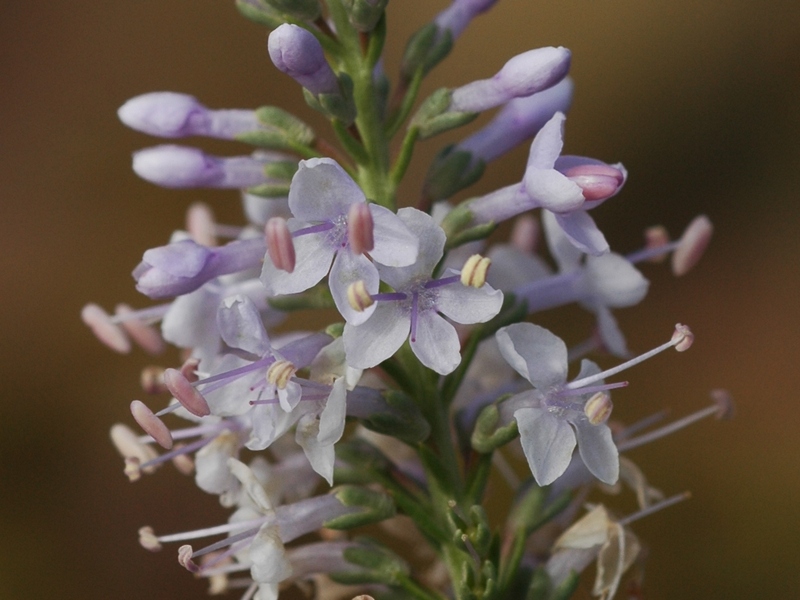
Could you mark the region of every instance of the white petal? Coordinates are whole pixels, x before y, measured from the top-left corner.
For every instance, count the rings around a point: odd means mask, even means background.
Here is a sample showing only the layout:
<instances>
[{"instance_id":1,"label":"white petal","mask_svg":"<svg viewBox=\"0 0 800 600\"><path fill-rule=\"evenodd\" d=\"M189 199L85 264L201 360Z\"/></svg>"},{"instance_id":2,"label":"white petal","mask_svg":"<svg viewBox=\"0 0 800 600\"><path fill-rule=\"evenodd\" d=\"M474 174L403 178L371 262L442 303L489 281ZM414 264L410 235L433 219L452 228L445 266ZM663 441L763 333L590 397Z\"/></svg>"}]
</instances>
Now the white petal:
<instances>
[{"instance_id":1,"label":"white petal","mask_svg":"<svg viewBox=\"0 0 800 600\"><path fill-rule=\"evenodd\" d=\"M560 273L564 273L572 271L578 268L583 252L576 247L565 234L564 231L557 221L556 216L552 211L544 210L541 214L542 223L545 231L547 244L551 254L556 262Z\"/></svg>"},{"instance_id":2,"label":"white petal","mask_svg":"<svg viewBox=\"0 0 800 600\"><path fill-rule=\"evenodd\" d=\"M320 415L319 434L318 439L321 444L330 445L335 444L341 437L344 431L346 412L346 381L343 377L335 381L324 408Z\"/></svg>"},{"instance_id":3,"label":"white petal","mask_svg":"<svg viewBox=\"0 0 800 600\"><path fill-rule=\"evenodd\" d=\"M544 328L528 323L518 323L500 329L496 335L500 351L508 363L519 373L540 390L545 390L551 386L564 384L568 372L567 349L562 340Z\"/></svg>"},{"instance_id":4,"label":"white petal","mask_svg":"<svg viewBox=\"0 0 800 600\"><path fill-rule=\"evenodd\" d=\"M296 260L295 269L290 273L276 268L267 254L264 261L261 276L261 280L270 295L281 295L298 293L307 290L323 279L328 272L335 253L324 234L309 234L293 238Z\"/></svg>"},{"instance_id":5,"label":"white petal","mask_svg":"<svg viewBox=\"0 0 800 600\"><path fill-rule=\"evenodd\" d=\"M561 173L553 169L542 169L528 168L525 173L523 183L526 194L540 207L559 213L567 213L581 208L585 202L581 188L574 182Z\"/></svg>"},{"instance_id":6,"label":"white petal","mask_svg":"<svg viewBox=\"0 0 800 600\"><path fill-rule=\"evenodd\" d=\"M413 208L403 208L398 211L398 215L411 232L419 238L419 248L417 260L414 264L406 267L389 267L378 265L378 269L382 280L386 282L396 290L406 287L410 282L421 279L430 278L433 270L442 257L446 236L444 232L433 220L429 215Z\"/></svg>"},{"instance_id":7,"label":"white petal","mask_svg":"<svg viewBox=\"0 0 800 600\"><path fill-rule=\"evenodd\" d=\"M251 300L245 296L237 295L223 300L217 313L217 326L223 339L228 346L239 349L254 355L261 357L267 354L270 350L270 342L262 321L259 311Z\"/></svg>"},{"instance_id":8,"label":"white petal","mask_svg":"<svg viewBox=\"0 0 800 600\"><path fill-rule=\"evenodd\" d=\"M249 557L252 562L251 573L254 580L260 583L277 583L286 579L292 575L292 569L279 534L278 526L274 524L265 524L260 529L250 546Z\"/></svg>"},{"instance_id":9,"label":"white petal","mask_svg":"<svg viewBox=\"0 0 800 600\"><path fill-rule=\"evenodd\" d=\"M497 315L502 306L503 294L500 290L496 290L487 284L479 288L470 287L458 283L439 287L436 303L436 309L455 322L463 324L483 323Z\"/></svg>"},{"instance_id":10,"label":"white petal","mask_svg":"<svg viewBox=\"0 0 800 600\"><path fill-rule=\"evenodd\" d=\"M220 334L216 325L216 314L220 304L219 295L209 290L209 286L204 286L194 292L177 297L173 302L162 320L161 327L162 334L165 340L177 346L184 348L202 348L212 352L218 351L220 346Z\"/></svg>"},{"instance_id":11,"label":"white petal","mask_svg":"<svg viewBox=\"0 0 800 600\"><path fill-rule=\"evenodd\" d=\"M420 312L417 318L416 338L411 340L410 344L413 352L424 365L442 375L446 375L452 372L459 364L461 360L459 339L455 328L442 317L433 311Z\"/></svg>"},{"instance_id":12,"label":"white petal","mask_svg":"<svg viewBox=\"0 0 800 600\"><path fill-rule=\"evenodd\" d=\"M333 479L333 468L335 456L333 444L324 444L319 441L319 430L320 424L314 415L308 414L299 420L296 430L295 437L297 442L303 449L309 462L313 469L327 481L331 486Z\"/></svg>"},{"instance_id":13,"label":"white petal","mask_svg":"<svg viewBox=\"0 0 800 600\"><path fill-rule=\"evenodd\" d=\"M563 145L563 135L565 116L562 112L556 112L550 120L546 123L542 127L536 135L531 145L527 163L527 167L531 167L539 169L552 169L558 157L560 156Z\"/></svg>"},{"instance_id":14,"label":"white petal","mask_svg":"<svg viewBox=\"0 0 800 600\"><path fill-rule=\"evenodd\" d=\"M537 256L523 252L507 244L493 246L486 256L492 261L487 274L487 282L496 289L511 290L527 283L541 279L550 275L550 270L543 260Z\"/></svg>"},{"instance_id":15,"label":"white petal","mask_svg":"<svg viewBox=\"0 0 800 600\"><path fill-rule=\"evenodd\" d=\"M295 382L289 381L284 389L278 389L277 394L281 408L285 411L288 412L292 411L297 406L301 399L302 393L302 388Z\"/></svg>"},{"instance_id":16,"label":"white petal","mask_svg":"<svg viewBox=\"0 0 800 600\"><path fill-rule=\"evenodd\" d=\"M375 304L363 311L359 312L352 308L348 300L348 289L350 285L359 281L364 281L368 293L373 294L377 293L379 288L379 277L377 269L364 255L355 255L346 248L337 253L332 266L329 277L329 286L337 309L347 322L355 325L359 325L368 319L376 308Z\"/></svg>"},{"instance_id":17,"label":"white petal","mask_svg":"<svg viewBox=\"0 0 800 600\"><path fill-rule=\"evenodd\" d=\"M343 335L348 366L364 369L373 367L390 357L402 346L410 331L410 319L407 313L394 302L378 303L378 307L369 319L362 324L357 326L346 324Z\"/></svg>"},{"instance_id":18,"label":"white petal","mask_svg":"<svg viewBox=\"0 0 800 600\"><path fill-rule=\"evenodd\" d=\"M308 221L319 221L332 220L339 216L347 214L351 204L366 201L364 194L360 188L335 160L328 158L314 158L299 162L299 168L292 180L289 195L289 207L296 218Z\"/></svg>"},{"instance_id":19,"label":"white petal","mask_svg":"<svg viewBox=\"0 0 800 600\"><path fill-rule=\"evenodd\" d=\"M649 282L629 261L622 256L614 253L610 253L605 255L597 257L592 256L588 257L585 270L586 274L586 283L589 287L591 295L604 305L615 308L628 307L639 303L645 296L648 290Z\"/></svg>"},{"instance_id":20,"label":"white petal","mask_svg":"<svg viewBox=\"0 0 800 600\"><path fill-rule=\"evenodd\" d=\"M618 325L616 320L610 310L604 306L600 306L595 309L598 322L600 336L604 345L609 352L620 358L630 358L630 352L627 347L624 335Z\"/></svg>"},{"instance_id":21,"label":"white petal","mask_svg":"<svg viewBox=\"0 0 800 600\"><path fill-rule=\"evenodd\" d=\"M419 239L409 229L399 216L386 208L375 204L370 204L369 208L374 222L374 249L369 253L375 261L387 266L398 267L411 265L417 260L419 245Z\"/></svg>"},{"instance_id":22,"label":"white petal","mask_svg":"<svg viewBox=\"0 0 800 600\"><path fill-rule=\"evenodd\" d=\"M561 227L568 239L579 249L583 252L595 256L599 256L609 251L609 246L603 234L597 227L590 215L584 211L576 211L568 214L556 214L556 220Z\"/></svg>"},{"instance_id":23,"label":"white petal","mask_svg":"<svg viewBox=\"0 0 800 600\"><path fill-rule=\"evenodd\" d=\"M576 438L571 426L567 422L552 415L544 410L533 408L523 408L515 411L514 415L519 428L522 447L533 475L538 485L542 486L550 484L563 474L570 462L576 443Z\"/></svg>"},{"instance_id":24,"label":"white petal","mask_svg":"<svg viewBox=\"0 0 800 600\"><path fill-rule=\"evenodd\" d=\"M591 473L605 483L612 485L616 483L619 477L619 456L618 451L613 441L610 428L606 424L592 425L586 421L576 424L576 431L580 456Z\"/></svg>"}]
</instances>

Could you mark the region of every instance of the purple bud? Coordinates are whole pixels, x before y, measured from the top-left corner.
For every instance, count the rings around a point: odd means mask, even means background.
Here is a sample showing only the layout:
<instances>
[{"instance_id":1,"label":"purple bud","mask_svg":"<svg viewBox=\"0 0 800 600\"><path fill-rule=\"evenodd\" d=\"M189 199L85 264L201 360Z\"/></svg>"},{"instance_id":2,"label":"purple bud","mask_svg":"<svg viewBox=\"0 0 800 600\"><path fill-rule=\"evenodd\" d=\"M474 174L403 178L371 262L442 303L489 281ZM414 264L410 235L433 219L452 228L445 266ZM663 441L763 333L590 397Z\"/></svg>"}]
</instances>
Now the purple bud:
<instances>
[{"instance_id":1,"label":"purple bud","mask_svg":"<svg viewBox=\"0 0 800 600\"><path fill-rule=\"evenodd\" d=\"M550 89L526 97L516 98L507 103L489 124L457 145L457 149L469 152L476 158L486 162L493 160L535 135L556 112L566 112L572 101L574 85L570 78L566 78Z\"/></svg>"},{"instance_id":2,"label":"purple bud","mask_svg":"<svg viewBox=\"0 0 800 600\"><path fill-rule=\"evenodd\" d=\"M453 40L459 37L466 28L473 18L491 8L498 0L454 0L449 7L437 15L434 21L440 30L449 30Z\"/></svg>"},{"instance_id":3,"label":"purple bud","mask_svg":"<svg viewBox=\"0 0 800 600\"><path fill-rule=\"evenodd\" d=\"M271 158L251 157L247 156L224 158L208 155L196 148L171 145L162 145L137 151L133 156L133 169L140 177L157 185L170 188L215 187L213 188L246 188L265 183L268 179L264 172L264 165L271 162Z\"/></svg>"},{"instance_id":4,"label":"purple bud","mask_svg":"<svg viewBox=\"0 0 800 600\"><path fill-rule=\"evenodd\" d=\"M480 112L503 104L514 98L529 96L553 86L565 77L570 65L571 53L567 48L544 47L526 52L510 59L496 75L490 79L476 81L453 90L449 110L463 112Z\"/></svg>"},{"instance_id":5,"label":"purple bud","mask_svg":"<svg viewBox=\"0 0 800 600\"><path fill-rule=\"evenodd\" d=\"M184 240L148 250L144 254L141 262L132 273L137 282L136 286L139 291L152 298L162 298L186 294L197 289L210 280L221 275L234 273L256 267L260 264L266 251L266 245L263 237L245 240L235 241L218 248L209 248L202 246L191 240Z\"/></svg>"},{"instance_id":6,"label":"purple bud","mask_svg":"<svg viewBox=\"0 0 800 600\"><path fill-rule=\"evenodd\" d=\"M154 92L135 97L127 101L118 111L119 118L128 127L151 135L168 138L178 138L196 135L200 135L225 139L232 139L243 133L263 129L253 110L209 110L195 98L189 95L171 92Z\"/></svg>"},{"instance_id":7,"label":"purple bud","mask_svg":"<svg viewBox=\"0 0 800 600\"><path fill-rule=\"evenodd\" d=\"M280 71L290 76L313 94L317 95L338 93L339 89L337 79L326 59L322 48L318 40L311 33L299 26L284 23L270 34L268 42L268 49L271 60Z\"/></svg>"}]
</instances>

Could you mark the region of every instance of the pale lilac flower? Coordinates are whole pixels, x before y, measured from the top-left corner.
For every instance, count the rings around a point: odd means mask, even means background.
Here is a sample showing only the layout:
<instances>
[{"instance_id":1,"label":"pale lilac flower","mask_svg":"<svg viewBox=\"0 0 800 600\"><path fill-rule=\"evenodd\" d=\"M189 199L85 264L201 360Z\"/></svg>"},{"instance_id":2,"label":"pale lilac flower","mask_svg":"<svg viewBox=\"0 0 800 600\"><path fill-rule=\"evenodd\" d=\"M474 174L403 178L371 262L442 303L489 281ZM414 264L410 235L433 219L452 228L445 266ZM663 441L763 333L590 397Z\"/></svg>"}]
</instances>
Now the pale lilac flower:
<instances>
[{"instance_id":1,"label":"pale lilac flower","mask_svg":"<svg viewBox=\"0 0 800 600\"><path fill-rule=\"evenodd\" d=\"M500 329L496 335L501 354L513 368L533 385L534 390L516 395L504 402L501 410L509 421L512 413L518 425L522 446L533 475L539 485L549 485L564 473L570 463L576 442L583 462L592 474L605 483L613 484L617 481L619 472L619 456L609 428L604 422L612 410L607 390L627 386L625 382L614 384L603 384L603 378L617 373L671 347L679 351L687 350L694 338L687 327L678 324L670 341L621 365L602 372L596 364L587 360L582 361L581 370L577 378L571 382L566 382L568 369L567 349L562 340L544 328L528 323L518 323Z\"/></svg>"},{"instance_id":2,"label":"pale lilac flower","mask_svg":"<svg viewBox=\"0 0 800 600\"><path fill-rule=\"evenodd\" d=\"M347 301L347 288L357 281L365 281L368 291L377 292L379 280L377 269L367 256L353 251L348 229L350 211L355 204L366 204L366 199L360 188L334 160L327 158L302 160L290 187L289 206L295 218L289 220L287 224L292 233L297 263L291 273L277 269L268 255L265 259L261 279L270 295L281 295L302 292L320 282L330 270L329 285L338 310L348 322L358 323L364 321L372 311L357 313ZM410 265L417 259L418 239L395 213L371 202L368 207L372 219L374 246L368 253L376 263L397 267Z\"/></svg>"},{"instance_id":3,"label":"pale lilac flower","mask_svg":"<svg viewBox=\"0 0 800 600\"><path fill-rule=\"evenodd\" d=\"M144 254L141 262L132 273L137 282L136 289L152 298L161 298L186 294L195 290L216 277L250 269L259 264L266 250L266 244L262 236L250 239L233 241L221 247L209 248L187 239L148 250Z\"/></svg>"},{"instance_id":4,"label":"pale lilac flower","mask_svg":"<svg viewBox=\"0 0 800 600\"><path fill-rule=\"evenodd\" d=\"M474 224L503 221L535 208L543 208L555 212L556 220L573 245L588 254L599 255L609 251L608 243L587 212L618 192L625 183L627 172L621 164L608 165L594 159L571 156L560 156L563 145L563 126L565 119L564 113L556 113L537 134L531 146L528 162L522 183L506 187L482 197L470 201L464 206L471 212Z\"/></svg>"},{"instance_id":5,"label":"pale lilac flower","mask_svg":"<svg viewBox=\"0 0 800 600\"><path fill-rule=\"evenodd\" d=\"M500 71L490 79L475 81L455 89L451 93L451 100L448 110L455 112L481 112L506 103L514 98L525 97L552 87L563 79L569 70L571 54L567 48L544 47L520 54L507 61Z\"/></svg>"},{"instance_id":6,"label":"pale lilac flower","mask_svg":"<svg viewBox=\"0 0 800 600\"><path fill-rule=\"evenodd\" d=\"M248 188L272 182L263 169L272 162L289 159L286 155L257 151L250 156L220 157L209 155L197 148L173 145L161 145L137 151L133 155L133 170L140 177L154 184L169 188L189 188L200 187L223 188Z\"/></svg>"},{"instance_id":7,"label":"pale lilac flower","mask_svg":"<svg viewBox=\"0 0 800 600\"><path fill-rule=\"evenodd\" d=\"M292 24L283 24L270 33L268 43L268 51L273 64L282 72L290 76L314 95L339 93L339 85L335 74L326 60L323 50L318 40L310 32L303 28Z\"/></svg>"},{"instance_id":8,"label":"pale lilac flower","mask_svg":"<svg viewBox=\"0 0 800 600\"><path fill-rule=\"evenodd\" d=\"M460 345L456 329L438 313L458 323L469 324L488 321L498 313L502 304L502 293L485 284L478 288L462 285L460 275L450 275L441 279L432 279L434 269L442 257L446 235L428 214L407 207L398 212L401 220L420 237L419 255L416 263L406 267L392 267L378 266L380 277L394 289L393 293L371 295L377 307L368 319L361 325L346 324L343 335L348 364L357 368L370 368L392 356L409 336L412 351L424 365L441 374L451 373L460 363Z\"/></svg>"},{"instance_id":9,"label":"pale lilac flower","mask_svg":"<svg viewBox=\"0 0 800 600\"><path fill-rule=\"evenodd\" d=\"M218 110L209 110L194 97L186 94L171 92L153 92L134 97L123 104L118 111L119 118L127 127L155 136L169 138L179 138L197 135L225 139L234 139L240 134L264 129L253 110L236 109Z\"/></svg>"}]
</instances>

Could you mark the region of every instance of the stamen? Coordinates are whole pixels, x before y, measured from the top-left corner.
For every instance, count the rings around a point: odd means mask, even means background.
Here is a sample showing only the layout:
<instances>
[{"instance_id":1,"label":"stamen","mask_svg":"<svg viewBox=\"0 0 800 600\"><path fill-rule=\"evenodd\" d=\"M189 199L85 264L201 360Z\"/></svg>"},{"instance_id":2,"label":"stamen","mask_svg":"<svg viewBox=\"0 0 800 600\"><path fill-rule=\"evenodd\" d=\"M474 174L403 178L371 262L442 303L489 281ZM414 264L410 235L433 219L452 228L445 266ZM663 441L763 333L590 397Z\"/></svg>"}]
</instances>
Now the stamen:
<instances>
[{"instance_id":1,"label":"stamen","mask_svg":"<svg viewBox=\"0 0 800 600\"><path fill-rule=\"evenodd\" d=\"M645 248L650 251L657 251L658 253L653 255L649 260L655 263L663 262L667 254L664 250L670 242L669 234L666 228L660 225L648 227L645 231Z\"/></svg>"},{"instance_id":2,"label":"stamen","mask_svg":"<svg viewBox=\"0 0 800 600\"><path fill-rule=\"evenodd\" d=\"M170 432L166 425L143 403L138 400L133 400L130 406L131 412L135 420L142 428L147 433L160 445L167 449L171 449L173 445L173 440Z\"/></svg>"},{"instance_id":3,"label":"stamen","mask_svg":"<svg viewBox=\"0 0 800 600\"><path fill-rule=\"evenodd\" d=\"M121 327L114 323L109 315L97 304L90 303L84 306L81 312L81 319L92 331L99 340L114 351L125 354L130 353L131 347L128 337Z\"/></svg>"},{"instance_id":4,"label":"stamen","mask_svg":"<svg viewBox=\"0 0 800 600\"><path fill-rule=\"evenodd\" d=\"M160 551L162 547L152 527L148 526L144 526L138 530L139 538L139 542L142 547L152 552Z\"/></svg>"},{"instance_id":5,"label":"stamen","mask_svg":"<svg viewBox=\"0 0 800 600\"><path fill-rule=\"evenodd\" d=\"M334 228L335 224L331 221L327 221L322 223L305 228L292 232L292 238L317 233L324 232Z\"/></svg>"},{"instance_id":6,"label":"stamen","mask_svg":"<svg viewBox=\"0 0 800 600\"><path fill-rule=\"evenodd\" d=\"M364 281L360 280L348 286L347 295L348 301L351 307L358 312L362 312L374 304L374 301L367 290Z\"/></svg>"},{"instance_id":7,"label":"stamen","mask_svg":"<svg viewBox=\"0 0 800 600\"><path fill-rule=\"evenodd\" d=\"M278 360L270 366L267 372L267 381L273 384L279 389L285 389L290 380L298 370L290 361L282 360Z\"/></svg>"},{"instance_id":8,"label":"stamen","mask_svg":"<svg viewBox=\"0 0 800 600\"><path fill-rule=\"evenodd\" d=\"M461 283L467 287L481 288L486 282L486 276L491 260L478 254L474 254L466 262L461 272Z\"/></svg>"},{"instance_id":9,"label":"stamen","mask_svg":"<svg viewBox=\"0 0 800 600\"><path fill-rule=\"evenodd\" d=\"M526 254L533 254L538 244L540 233L540 228L539 223L536 219L529 215L522 215L515 220L510 237L510 242L511 246Z\"/></svg>"},{"instance_id":10,"label":"stamen","mask_svg":"<svg viewBox=\"0 0 800 600\"><path fill-rule=\"evenodd\" d=\"M118 304L115 310L116 316L120 318L119 322L124 331L143 349L150 354L157 355L162 353L165 349L165 343L159 331L146 322L134 317L136 312L129 306L125 304Z\"/></svg>"},{"instance_id":11,"label":"stamen","mask_svg":"<svg viewBox=\"0 0 800 600\"><path fill-rule=\"evenodd\" d=\"M691 498L691 493L687 491L681 494L676 495L651 505L645 508L619 520L618 523L623 526L626 526L635 521L685 500Z\"/></svg>"},{"instance_id":12,"label":"stamen","mask_svg":"<svg viewBox=\"0 0 800 600\"><path fill-rule=\"evenodd\" d=\"M671 340L655 348L617 366L594 375L573 381L565 385L563 389L579 389L625 370L650 358L672 347L679 351L683 351L689 348L693 340L693 335L688 326L677 324Z\"/></svg>"},{"instance_id":13,"label":"stamen","mask_svg":"<svg viewBox=\"0 0 800 600\"><path fill-rule=\"evenodd\" d=\"M374 223L369 206L365 203L356 203L350 206L347 219L348 239L351 250L356 254L364 254L370 252L374 247Z\"/></svg>"},{"instance_id":14,"label":"stamen","mask_svg":"<svg viewBox=\"0 0 800 600\"><path fill-rule=\"evenodd\" d=\"M199 364L199 359L195 358L188 358L182 365L180 369L180 373L191 383L196 383L199 379L197 371Z\"/></svg>"},{"instance_id":15,"label":"stamen","mask_svg":"<svg viewBox=\"0 0 800 600\"><path fill-rule=\"evenodd\" d=\"M137 461L144 462L150 461L158 456L156 452L149 446L142 443L132 429L125 425L121 424L115 424L110 431L110 435L112 442L120 454L125 458L135 458Z\"/></svg>"},{"instance_id":16,"label":"stamen","mask_svg":"<svg viewBox=\"0 0 800 600\"><path fill-rule=\"evenodd\" d=\"M199 244L209 247L213 247L217 246L215 221L213 213L211 209L207 204L199 202L195 202L187 208L186 223L187 231L192 239Z\"/></svg>"},{"instance_id":17,"label":"stamen","mask_svg":"<svg viewBox=\"0 0 800 600\"><path fill-rule=\"evenodd\" d=\"M167 388L180 403L185 408L192 414L199 417L204 417L211 413L209 405L203 396L188 380L181 372L175 369L166 369L164 373L164 382Z\"/></svg>"},{"instance_id":18,"label":"stamen","mask_svg":"<svg viewBox=\"0 0 800 600\"><path fill-rule=\"evenodd\" d=\"M289 230L285 219L278 217L273 217L266 223L265 232L268 252L269 256L276 268L290 273L294 270L296 258L291 232Z\"/></svg>"},{"instance_id":19,"label":"stamen","mask_svg":"<svg viewBox=\"0 0 800 600\"><path fill-rule=\"evenodd\" d=\"M592 425L599 425L606 422L611 414L613 408L613 404L608 393L603 391L595 393L584 405L584 412L589 421Z\"/></svg>"},{"instance_id":20,"label":"stamen","mask_svg":"<svg viewBox=\"0 0 800 600\"><path fill-rule=\"evenodd\" d=\"M140 376L140 384L144 392L148 394L153 395L164 393L168 391L163 378L165 368L155 365L151 365L143 369Z\"/></svg>"},{"instance_id":21,"label":"stamen","mask_svg":"<svg viewBox=\"0 0 800 600\"><path fill-rule=\"evenodd\" d=\"M193 551L192 546L187 544L179 547L178 552L178 563L192 573L197 573L200 571L200 567L192 561Z\"/></svg>"},{"instance_id":22,"label":"stamen","mask_svg":"<svg viewBox=\"0 0 800 600\"><path fill-rule=\"evenodd\" d=\"M416 342L416 332L418 312L418 292L413 292L412 297L411 319L410 330L410 342Z\"/></svg>"},{"instance_id":23,"label":"stamen","mask_svg":"<svg viewBox=\"0 0 800 600\"><path fill-rule=\"evenodd\" d=\"M674 275L679 276L686 274L699 261L710 242L713 232L713 225L706 215L700 215L691 222L681 237L679 244L672 257L672 268Z\"/></svg>"}]
</instances>

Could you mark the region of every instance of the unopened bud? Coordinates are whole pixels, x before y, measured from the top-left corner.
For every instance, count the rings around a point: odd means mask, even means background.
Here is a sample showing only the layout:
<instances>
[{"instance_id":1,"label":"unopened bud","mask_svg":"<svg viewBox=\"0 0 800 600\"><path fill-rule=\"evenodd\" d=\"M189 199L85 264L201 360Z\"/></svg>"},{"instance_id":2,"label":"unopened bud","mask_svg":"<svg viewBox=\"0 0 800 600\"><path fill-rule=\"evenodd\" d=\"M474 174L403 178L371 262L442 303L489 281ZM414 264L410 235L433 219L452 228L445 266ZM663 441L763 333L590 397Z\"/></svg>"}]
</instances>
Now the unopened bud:
<instances>
[{"instance_id":1,"label":"unopened bud","mask_svg":"<svg viewBox=\"0 0 800 600\"><path fill-rule=\"evenodd\" d=\"M700 215L691 222L681 237L679 244L672 256L672 270L675 276L680 276L686 274L699 260L702 256L709 243L713 233L713 226L710 220L704 215Z\"/></svg>"},{"instance_id":2,"label":"unopened bud","mask_svg":"<svg viewBox=\"0 0 800 600\"><path fill-rule=\"evenodd\" d=\"M584 406L584 412L589 421L592 425L599 425L606 422L611 414L613 406L610 396L607 392L601 391L596 393L588 400Z\"/></svg>"},{"instance_id":3,"label":"unopened bud","mask_svg":"<svg viewBox=\"0 0 800 600\"><path fill-rule=\"evenodd\" d=\"M280 217L272 217L266 224L265 231L269 256L276 268L290 273L294 270L296 258L292 237L287 225L286 220Z\"/></svg>"},{"instance_id":4,"label":"unopened bud","mask_svg":"<svg viewBox=\"0 0 800 600\"><path fill-rule=\"evenodd\" d=\"M461 282L464 286L477 288L481 288L486 282L486 276L491 260L476 253L470 257L463 266L461 273Z\"/></svg>"},{"instance_id":5,"label":"unopened bud","mask_svg":"<svg viewBox=\"0 0 800 600\"><path fill-rule=\"evenodd\" d=\"M676 324L674 333L671 340L675 348L679 353L689 349L693 343L694 339L694 335L688 326L680 324Z\"/></svg>"},{"instance_id":6,"label":"unopened bud","mask_svg":"<svg viewBox=\"0 0 800 600\"><path fill-rule=\"evenodd\" d=\"M278 360L270 366L267 372L267 381L275 385L279 389L284 389L297 371L297 366L286 360Z\"/></svg>"},{"instance_id":7,"label":"unopened bud","mask_svg":"<svg viewBox=\"0 0 800 600\"><path fill-rule=\"evenodd\" d=\"M180 403L187 410L192 414L199 417L203 417L210 414L210 409L207 402L200 392L198 392L181 372L175 369L166 369L164 373L164 381L166 386L170 392Z\"/></svg>"},{"instance_id":8,"label":"unopened bud","mask_svg":"<svg viewBox=\"0 0 800 600\"><path fill-rule=\"evenodd\" d=\"M347 219L348 231L348 240L352 251L356 254L364 254L370 252L374 247L374 238L373 233L374 227L374 223L368 203L356 203L350 206Z\"/></svg>"},{"instance_id":9,"label":"unopened bud","mask_svg":"<svg viewBox=\"0 0 800 600\"><path fill-rule=\"evenodd\" d=\"M374 301L366 288L366 284L362 279L348 286L347 294L347 298L350 305L353 309L359 312L362 312L374 304Z\"/></svg>"},{"instance_id":10,"label":"unopened bud","mask_svg":"<svg viewBox=\"0 0 800 600\"><path fill-rule=\"evenodd\" d=\"M670 242L669 234L666 228L660 225L656 225L648 228L645 231L645 246L647 250L656 250L665 246ZM667 253L660 253L653 256L648 260L654 263L664 262Z\"/></svg>"},{"instance_id":11,"label":"unopened bud","mask_svg":"<svg viewBox=\"0 0 800 600\"><path fill-rule=\"evenodd\" d=\"M167 427L145 404L138 400L133 400L130 406L132 415L141 428L155 440L160 445L166 449L171 449L173 445L173 441L171 433Z\"/></svg>"}]
</instances>

